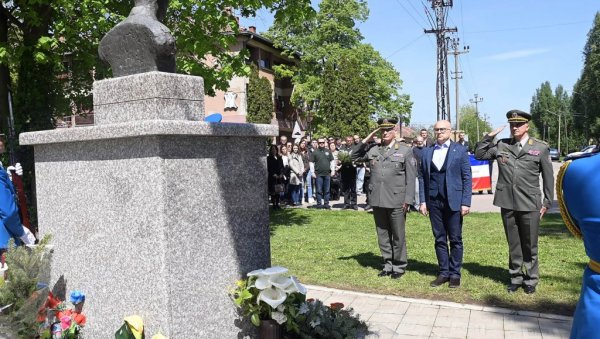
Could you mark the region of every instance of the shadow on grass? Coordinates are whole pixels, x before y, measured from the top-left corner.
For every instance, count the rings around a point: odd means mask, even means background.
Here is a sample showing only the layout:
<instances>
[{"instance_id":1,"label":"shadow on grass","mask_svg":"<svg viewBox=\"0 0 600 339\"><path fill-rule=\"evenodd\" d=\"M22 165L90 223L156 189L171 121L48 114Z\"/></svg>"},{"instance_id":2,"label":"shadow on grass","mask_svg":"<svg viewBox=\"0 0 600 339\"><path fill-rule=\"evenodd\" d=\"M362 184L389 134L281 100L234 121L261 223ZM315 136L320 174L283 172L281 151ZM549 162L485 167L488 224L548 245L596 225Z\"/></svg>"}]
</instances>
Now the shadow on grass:
<instances>
[{"instance_id":1,"label":"shadow on grass","mask_svg":"<svg viewBox=\"0 0 600 339\"><path fill-rule=\"evenodd\" d=\"M484 265L477 263L463 263L463 268L468 271L471 275L478 276L492 280L501 283L501 284L508 283L509 277L507 269L494 266Z\"/></svg>"},{"instance_id":2,"label":"shadow on grass","mask_svg":"<svg viewBox=\"0 0 600 339\"><path fill-rule=\"evenodd\" d=\"M301 213L298 209L288 208L287 209L275 210L270 210L270 235L272 236L277 228L283 226L304 226L312 224L312 219L310 215L306 213Z\"/></svg>"},{"instance_id":3,"label":"shadow on grass","mask_svg":"<svg viewBox=\"0 0 600 339\"><path fill-rule=\"evenodd\" d=\"M363 253L357 254L351 256L339 257L338 260L356 260L357 263L363 267L370 268L377 270L381 270L383 267L382 257L371 252L367 252ZM433 264L412 259L408 259L407 270L417 272L424 275L437 276L438 266Z\"/></svg>"},{"instance_id":4,"label":"shadow on grass","mask_svg":"<svg viewBox=\"0 0 600 339\"><path fill-rule=\"evenodd\" d=\"M484 304L487 305L518 310L523 310L544 313L557 314L569 316L573 316L576 304L561 302L557 302L554 300L546 298L541 298L531 303L526 304L522 304L518 302L513 302L501 299L499 297L492 295L484 296Z\"/></svg>"}]
</instances>

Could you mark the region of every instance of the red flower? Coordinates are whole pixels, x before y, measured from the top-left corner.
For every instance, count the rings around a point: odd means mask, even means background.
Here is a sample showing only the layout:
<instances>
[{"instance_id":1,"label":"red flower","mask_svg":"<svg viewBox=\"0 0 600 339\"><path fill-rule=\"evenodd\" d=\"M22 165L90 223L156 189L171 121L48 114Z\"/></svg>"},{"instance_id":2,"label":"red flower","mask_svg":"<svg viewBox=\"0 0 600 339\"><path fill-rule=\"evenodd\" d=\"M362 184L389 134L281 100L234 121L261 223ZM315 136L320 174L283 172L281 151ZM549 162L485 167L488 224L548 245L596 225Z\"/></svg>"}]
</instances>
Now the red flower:
<instances>
[{"instance_id":1,"label":"red flower","mask_svg":"<svg viewBox=\"0 0 600 339\"><path fill-rule=\"evenodd\" d=\"M75 313L73 319L74 317L74 321L80 326L84 326L86 323L86 316L81 313Z\"/></svg>"},{"instance_id":2,"label":"red flower","mask_svg":"<svg viewBox=\"0 0 600 339\"><path fill-rule=\"evenodd\" d=\"M335 311L339 310L344 308L344 304L340 302L335 302L330 304L330 308L334 310Z\"/></svg>"},{"instance_id":3,"label":"red flower","mask_svg":"<svg viewBox=\"0 0 600 339\"><path fill-rule=\"evenodd\" d=\"M310 298L306 300L307 302L311 303L315 301L315 299L311 298Z\"/></svg>"}]
</instances>

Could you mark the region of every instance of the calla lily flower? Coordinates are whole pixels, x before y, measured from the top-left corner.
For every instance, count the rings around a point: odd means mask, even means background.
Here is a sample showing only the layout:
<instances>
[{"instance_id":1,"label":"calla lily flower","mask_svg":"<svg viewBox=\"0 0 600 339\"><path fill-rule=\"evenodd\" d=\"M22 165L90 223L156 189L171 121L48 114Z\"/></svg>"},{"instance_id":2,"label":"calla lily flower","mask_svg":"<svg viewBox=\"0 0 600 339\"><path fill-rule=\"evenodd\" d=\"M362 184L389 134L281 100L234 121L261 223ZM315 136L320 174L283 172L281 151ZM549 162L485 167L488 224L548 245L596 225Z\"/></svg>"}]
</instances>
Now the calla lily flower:
<instances>
[{"instance_id":1,"label":"calla lily flower","mask_svg":"<svg viewBox=\"0 0 600 339\"><path fill-rule=\"evenodd\" d=\"M289 277L279 276L271 276L269 280L272 286L285 290L287 288L293 283L291 279Z\"/></svg>"},{"instance_id":2,"label":"calla lily flower","mask_svg":"<svg viewBox=\"0 0 600 339\"><path fill-rule=\"evenodd\" d=\"M257 302L263 301L274 309L275 309L286 300L287 294L283 290L276 288L268 288L261 291L258 296Z\"/></svg>"},{"instance_id":3,"label":"calla lily flower","mask_svg":"<svg viewBox=\"0 0 600 339\"><path fill-rule=\"evenodd\" d=\"M252 276L265 276L280 275L288 272L288 269L284 267L278 266L273 266L275 267L270 267L266 269L260 269L252 271L247 274L249 277Z\"/></svg>"},{"instance_id":4,"label":"calla lily flower","mask_svg":"<svg viewBox=\"0 0 600 339\"><path fill-rule=\"evenodd\" d=\"M302 294L306 295L307 291L306 287L300 283L296 277L292 276L288 279L290 279L291 283L285 290L286 293L291 293L298 292Z\"/></svg>"},{"instance_id":5,"label":"calla lily flower","mask_svg":"<svg viewBox=\"0 0 600 339\"><path fill-rule=\"evenodd\" d=\"M256 280L253 285L258 289L263 290L267 288L272 286L271 278L279 276L288 272L288 269L283 267L278 266L274 266L266 269L250 271L247 275L250 277L254 276L258 278Z\"/></svg>"}]
</instances>

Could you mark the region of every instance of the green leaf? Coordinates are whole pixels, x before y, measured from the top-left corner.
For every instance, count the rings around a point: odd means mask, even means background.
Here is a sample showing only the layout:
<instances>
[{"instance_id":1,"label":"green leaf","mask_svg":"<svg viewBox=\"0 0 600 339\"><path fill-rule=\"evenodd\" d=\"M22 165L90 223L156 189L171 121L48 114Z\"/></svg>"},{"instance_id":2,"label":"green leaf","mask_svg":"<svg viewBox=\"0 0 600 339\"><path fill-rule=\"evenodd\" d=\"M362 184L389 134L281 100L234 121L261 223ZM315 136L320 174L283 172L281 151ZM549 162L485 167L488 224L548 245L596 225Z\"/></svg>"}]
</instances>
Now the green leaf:
<instances>
[{"instance_id":1,"label":"green leaf","mask_svg":"<svg viewBox=\"0 0 600 339\"><path fill-rule=\"evenodd\" d=\"M251 317L251 321L254 325L258 327L260 324L260 319L258 314L257 313L253 313Z\"/></svg>"}]
</instances>

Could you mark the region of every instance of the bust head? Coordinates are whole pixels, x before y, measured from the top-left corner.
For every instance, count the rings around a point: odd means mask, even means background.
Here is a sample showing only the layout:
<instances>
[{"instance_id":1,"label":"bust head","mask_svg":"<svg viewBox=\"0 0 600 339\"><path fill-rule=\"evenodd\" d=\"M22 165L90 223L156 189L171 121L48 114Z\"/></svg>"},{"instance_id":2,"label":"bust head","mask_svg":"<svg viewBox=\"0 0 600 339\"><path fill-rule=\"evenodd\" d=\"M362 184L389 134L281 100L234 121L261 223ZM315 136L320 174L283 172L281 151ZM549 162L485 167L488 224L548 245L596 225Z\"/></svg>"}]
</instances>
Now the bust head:
<instances>
[{"instance_id":1,"label":"bust head","mask_svg":"<svg viewBox=\"0 0 600 339\"><path fill-rule=\"evenodd\" d=\"M156 17L157 20L162 22L166 14L167 9L169 5L169 0L134 0L135 6L133 11L140 7L148 9L148 13Z\"/></svg>"}]
</instances>

